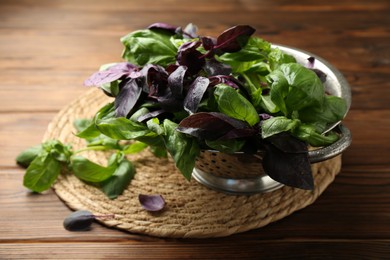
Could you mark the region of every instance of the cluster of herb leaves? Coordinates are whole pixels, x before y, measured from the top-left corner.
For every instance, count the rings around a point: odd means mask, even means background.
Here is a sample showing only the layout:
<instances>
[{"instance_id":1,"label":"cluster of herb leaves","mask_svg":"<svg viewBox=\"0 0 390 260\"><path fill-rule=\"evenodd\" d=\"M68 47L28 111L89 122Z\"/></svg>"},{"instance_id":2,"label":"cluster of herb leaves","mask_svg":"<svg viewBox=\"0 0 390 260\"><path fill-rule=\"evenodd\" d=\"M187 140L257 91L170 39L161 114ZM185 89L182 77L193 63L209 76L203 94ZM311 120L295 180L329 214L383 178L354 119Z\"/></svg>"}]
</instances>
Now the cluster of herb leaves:
<instances>
[{"instance_id":1,"label":"cluster of herb leaves","mask_svg":"<svg viewBox=\"0 0 390 260\"><path fill-rule=\"evenodd\" d=\"M123 192L135 174L135 169L132 163L126 157L126 155L136 153L147 147L144 143L136 142L132 143L122 144L118 141L101 134L100 135L86 138L87 144L85 148L75 151L71 147L57 140L49 140L37 146L32 147L19 154L16 160L21 166L27 167L23 182L24 186L35 192L42 192L50 188L57 178L62 169L67 169L80 179L101 189L110 199L114 199ZM93 162L79 154L88 150L115 151L108 160L106 167ZM90 124L90 120L85 119L75 120L75 127L80 131L84 130L86 126Z\"/></svg>"},{"instance_id":2,"label":"cluster of herb leaves","mask_svg":"<svg viewBox=\"0 0 390 260\"><path fill-rule=\"evenodd\" d=\"M87 79L84 84L88 86L98 86L108 95L114 98L113 102L103 106L78 135L81 138L92 139L104 136L114 140L131 140L148 147L158 156L166 156L168 152L185 178L190 179L195 164L195 160L201 149L212 149L227 153L242 152L255 153L259 150L265 151L263 162L264 169L270 177L284 184L304 189L313 189L313 183L308 155L307 146L325 146L337 141L338 135L332 132L322 134L327 126L342 119L347 108L345 101L338 97L326 95L322 81L324 74L297 63L294 57L283 52L263 39L253 36L255 29L246 25L239 25L226 30L216 38L197 35L197 26L189 24L185 29L161 23L156 23L145 29L133 32L123 37L121 41L125 47L122 56L125 62L103 65L100 70ZM81 168L75 160L82 160L69 151L70 157L63 158L71 164L75 175L82 179L84 175L101 175ZM118 167L125 159L123 149L117 154L106 169Z\"/></svg>"}]
</instances>

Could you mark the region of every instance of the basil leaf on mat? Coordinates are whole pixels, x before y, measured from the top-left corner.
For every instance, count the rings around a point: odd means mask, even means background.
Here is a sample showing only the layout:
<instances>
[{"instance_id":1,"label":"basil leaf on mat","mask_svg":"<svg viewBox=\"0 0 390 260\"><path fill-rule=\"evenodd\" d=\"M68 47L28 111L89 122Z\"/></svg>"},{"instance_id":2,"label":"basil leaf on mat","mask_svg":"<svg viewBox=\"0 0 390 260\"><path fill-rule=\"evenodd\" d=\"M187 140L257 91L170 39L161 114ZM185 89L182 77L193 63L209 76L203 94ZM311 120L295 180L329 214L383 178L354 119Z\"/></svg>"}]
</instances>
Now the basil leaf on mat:
<instances>
[{"instance_id":1,"label":"basil leaf on mat","mask_svg":"<svg viewBox=\"0 0 390 260\"><path fill-rule=\"evenodd\" d=\"M77 156L72 156L71 161L71 167L74 175L80 179L89 182L95 182L93 183L101 182L111 177L115 170L115 165L113 165L106 167L102 166L91 161L84 157L75 155Z\"/></svg>"},{"instance_id":2,"label":"basil leaf on mat","mask_svg":"<svg viewBox=\"0 0 390 260\"><path fill-rule=\"evenodd\" d=\"M24 186L35 192L42 192L50 188L56 179L60 172L61 166L60 162L55 159L51 153L47 152L43 152L34 159L28 167L24 176L23 182Z\"/></svg>"},{"instance_id":3,"label":"basil leaf on mat","mask_svg":"<svg viewBox=\"0 0 390 260\"><path fill-rule=\"evenodd\" d=\"M133 178L135 173L135 169L133 165L129 160L125 159L123 159L116 168L113 174L106 180L99 184L102 191L106 194L108 198L113 199L117 198L120 194L121 195L128 185Z\"/></svg>"}]
</instances>

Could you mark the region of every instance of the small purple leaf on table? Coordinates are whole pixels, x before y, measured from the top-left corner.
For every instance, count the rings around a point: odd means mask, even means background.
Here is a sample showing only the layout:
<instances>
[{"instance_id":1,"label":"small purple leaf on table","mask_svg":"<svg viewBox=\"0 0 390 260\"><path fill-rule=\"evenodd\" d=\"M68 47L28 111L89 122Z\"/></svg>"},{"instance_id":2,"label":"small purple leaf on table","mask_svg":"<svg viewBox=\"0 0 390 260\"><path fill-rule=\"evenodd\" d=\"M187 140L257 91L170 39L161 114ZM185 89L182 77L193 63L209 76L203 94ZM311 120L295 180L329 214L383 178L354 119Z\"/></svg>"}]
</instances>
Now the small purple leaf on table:
<instances>
[{"instance_id":1,"label":"small purple leaf on table","mask_svg":"<svg viewBox=\"0 0 390 260\"><path fill-rule=\"evenodd\" d=\"M139 194L139 200L141 205L145 210L155 212L155 211L159 211L163 209L165 205L165 201L163 197L160 195L151 195Z\"/></svg>"}]
</instances>

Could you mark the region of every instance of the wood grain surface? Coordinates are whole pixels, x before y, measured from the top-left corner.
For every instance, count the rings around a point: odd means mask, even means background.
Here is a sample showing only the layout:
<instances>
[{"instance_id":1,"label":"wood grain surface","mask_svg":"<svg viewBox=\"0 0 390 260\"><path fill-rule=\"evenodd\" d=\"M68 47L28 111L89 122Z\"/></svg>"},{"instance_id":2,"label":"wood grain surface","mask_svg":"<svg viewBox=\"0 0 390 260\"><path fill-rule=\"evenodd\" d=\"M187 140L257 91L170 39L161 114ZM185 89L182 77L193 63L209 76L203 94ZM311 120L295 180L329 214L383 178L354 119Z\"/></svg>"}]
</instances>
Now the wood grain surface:
<instances>
[{"instance_id":1,"label":"wood grain surface","mask_svg":"<svg viewBox=\"0 0 390 260\"><path fill-rule=\"evenodd\" d=\"M390 259L390 18L390 2L386 0L293 1L277 0L203 0L199 1L169 0L148 1L120 0L0 0L0 259ZM269 41L304 49L325 58L343 73L351 85L353 98L351 110L344 122L353 134L353 143L343 156L343 167L335 181L314 204L282 220L259 229L218 239L164 239L132 234L94 224L90 232L68 232L62 228L63 218L71 212L52 190L40 195L30 193L22 184L24 170L15 164L15 156L25 148L40 143L48 123L62 107L88 90L81 83L103 63L119 61L122 50L119 38L131 31L145 27L154 22L163 22L183 26L191 22L199 26L201 34L216 36L225 29L236 24L249 24L257 29L257 35Z\"/></svg>"}]
</instances>

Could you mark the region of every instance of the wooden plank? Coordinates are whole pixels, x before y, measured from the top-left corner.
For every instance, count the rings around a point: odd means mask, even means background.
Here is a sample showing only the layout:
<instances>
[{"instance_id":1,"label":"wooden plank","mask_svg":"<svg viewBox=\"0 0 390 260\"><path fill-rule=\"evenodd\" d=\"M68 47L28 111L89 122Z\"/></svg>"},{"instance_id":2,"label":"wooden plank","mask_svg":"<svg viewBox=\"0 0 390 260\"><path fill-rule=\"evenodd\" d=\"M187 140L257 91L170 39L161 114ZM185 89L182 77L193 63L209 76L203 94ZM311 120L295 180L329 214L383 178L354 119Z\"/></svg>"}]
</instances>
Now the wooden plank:
<instances>
[{"instance_id":1,"label":"wooden plank","mask_svg":"<svg viewBox=\"0 0 390 260\"><path fill-rule=\"evenodd\" d=\"M143 244L130 242L114 243L110 242L92 243L30 243L0 244L0 257L7 259L257 259L307 259L309 252L311 259L384 259L388 258L389 250L389 240L356 241L352 240L321 240L303 241L297 240L278 241L260 240L248 243L239 240L221 244L217 238L216 240L196 241L181 241L157 243L145 243Z\"/></svg>"},{"instance_id":2,"label":"wooden plank","mask_svg":"<svg viewBox=\"0 0 390 260\"><path fill-rule=\"evenodd\" d=\"M41 143L44 134L49 123L55 115L54 113L28 114L15 114L8 113L4 114L0 114L0 167L15 167L15 159L18 154L25 149L38 144Z\"/></svg>"},{"instance_id":3,"label":"wooden plank","mask_svg":"<svg viewBox=\"0 0 390 260\"><path fill-rule=\"evenodd\" d=\"M345 120L345 125L352 131L352 143L351 145L344 154L343 161L345 165L385 165L389 166L390 136L389 137L390 125L390 110L351 110Z\"/></svg>"}]
</instances>

